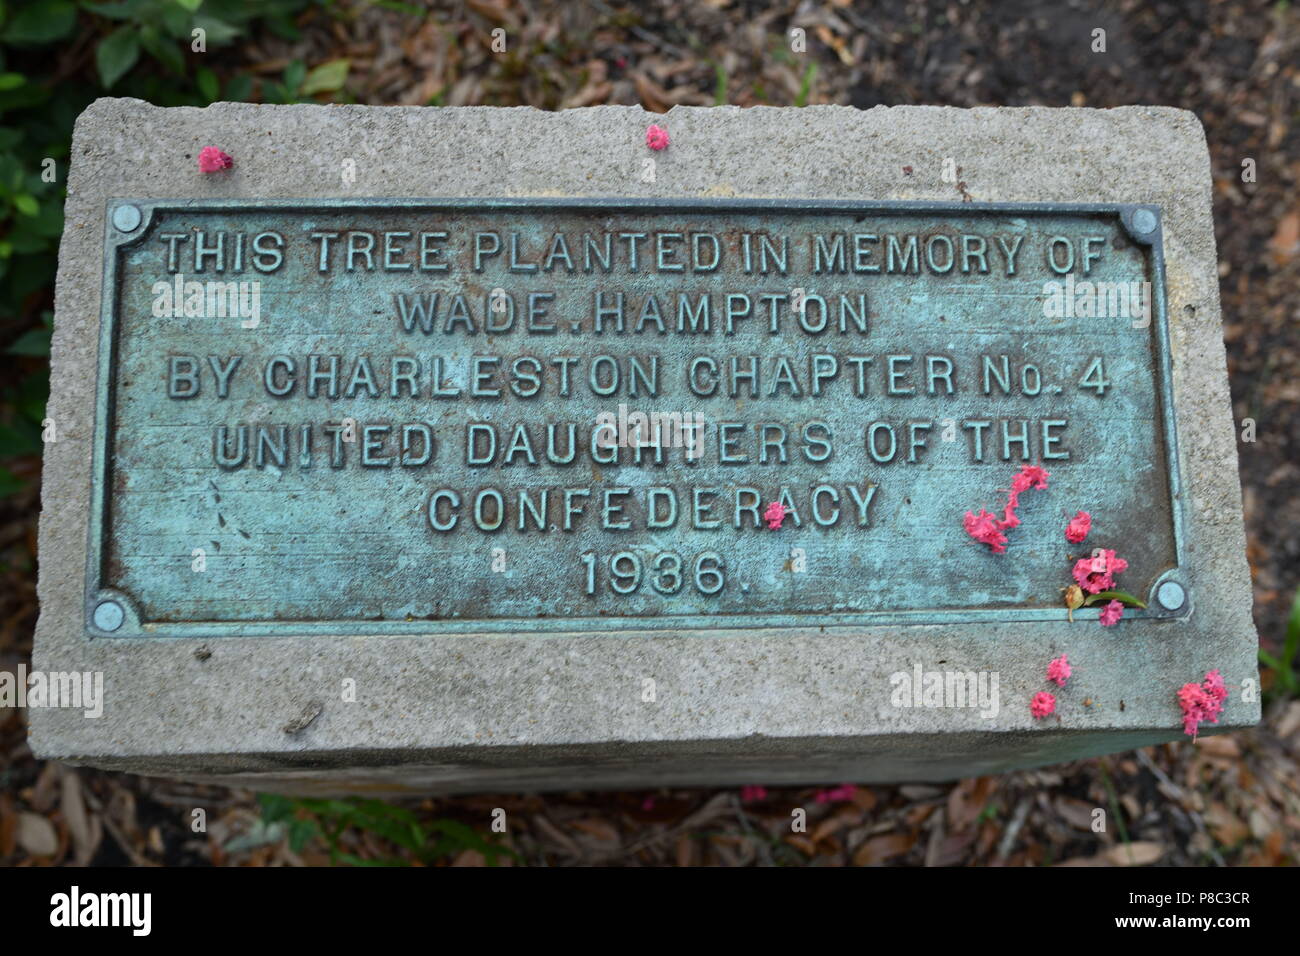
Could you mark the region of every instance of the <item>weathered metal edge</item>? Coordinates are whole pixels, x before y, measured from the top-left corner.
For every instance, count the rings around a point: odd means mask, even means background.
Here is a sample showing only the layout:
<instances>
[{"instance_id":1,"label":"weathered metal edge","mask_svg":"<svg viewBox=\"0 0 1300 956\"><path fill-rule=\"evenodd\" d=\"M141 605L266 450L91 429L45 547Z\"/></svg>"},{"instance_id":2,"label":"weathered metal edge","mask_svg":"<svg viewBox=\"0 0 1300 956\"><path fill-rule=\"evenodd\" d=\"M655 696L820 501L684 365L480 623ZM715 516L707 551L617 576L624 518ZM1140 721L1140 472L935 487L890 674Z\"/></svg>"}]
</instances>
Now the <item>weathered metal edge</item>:
<instances>
[{"instance_id":1,"label":"weathered metal edge","mask_svg":"<svg viewBox=\"0 0 1300 956\"><path fill-rule=\"evenodd\" d=\"M191 638L342 635L379 636L517 633L523 625L538 636L559 632L609 632L707 628L719 631L760 628L841 627L1066 621L1066 608L984 608L836 613L533 618L224 622L144 623L129 595L101 587L104 538L107 529L108 433L113 410L111 375L117 337L117 263L119 250L146 235L155 210L343 209L374 208L509 210L545 208L649 212L687 210L726 213L788 211L894 214L931 214L1112 215L1137 243L1148 246L1154 303L1156 392L1160 401L1176 564L1157 577L1148 596L1148 610L1129 610L1128 618L1163 621L1190 616L1194 605L1182 571L1185 564L1185 532L1168 325L1161 207L1137 203L1008 203L771 199L540 197L483 198L353 197L321 199L106 199L105 236L85 591L86 634L91 638ZM1178 608L1162 609L1155 596L1171 580L1182 588L1183 600ZM96 624L96 612L111 604L120 622L108 631ZM1133 216L1140 211L1155 217L1151 229L1136 229ZM119 210L129 206L141 211L139 218L119 219ZM1074 616L1095 619L1100 610L1080 609Z\"/></svg>"}]
</instances>

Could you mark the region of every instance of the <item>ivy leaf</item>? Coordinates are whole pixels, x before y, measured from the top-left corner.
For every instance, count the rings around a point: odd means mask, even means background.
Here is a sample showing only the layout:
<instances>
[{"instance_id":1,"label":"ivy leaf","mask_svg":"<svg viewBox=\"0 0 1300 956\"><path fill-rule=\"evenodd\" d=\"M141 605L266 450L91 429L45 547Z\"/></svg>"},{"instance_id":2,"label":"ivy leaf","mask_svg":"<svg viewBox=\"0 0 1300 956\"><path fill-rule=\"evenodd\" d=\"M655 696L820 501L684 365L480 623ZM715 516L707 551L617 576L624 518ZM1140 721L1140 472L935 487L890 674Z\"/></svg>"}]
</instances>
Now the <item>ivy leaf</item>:
<instances>
[{"instance_id":1,"label":"ivy leaf","mask_svg":"<svg viewBox=\"0 0 1300 956\"><path fill-rule=\"evenodd\" d=\"M1084 606L1090 606L1103 601L1118 600L1127 607L1147 608L1147 604L1131 594L1117 590L1110 590L1097 593L1086 598L1084 602Z\"/></svg>"},{"instance_id":2,"label":"ivy leaf","mask_svg":"<svg viewBox=\"0 0 1300 956\"><path fill-rule=\"evenodd\" d=\"M140 54L139 31L133 24L118 28L101 42L96 51L96 62L101 81L106 89L110 88L137 63Z\"/></svg>"}]
</instances>

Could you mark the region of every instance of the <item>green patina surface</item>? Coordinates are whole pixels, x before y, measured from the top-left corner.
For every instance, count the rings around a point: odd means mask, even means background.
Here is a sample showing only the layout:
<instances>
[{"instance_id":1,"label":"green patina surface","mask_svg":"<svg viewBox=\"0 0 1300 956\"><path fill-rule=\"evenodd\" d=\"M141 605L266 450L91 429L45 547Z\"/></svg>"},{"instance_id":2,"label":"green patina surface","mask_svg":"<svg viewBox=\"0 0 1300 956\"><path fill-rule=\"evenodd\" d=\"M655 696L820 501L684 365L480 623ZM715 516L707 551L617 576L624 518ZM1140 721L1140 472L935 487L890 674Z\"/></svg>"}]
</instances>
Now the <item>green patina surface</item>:
<instances>
[{"instance_id":1,"label":"green patina surface","mask_svg":"<svg viewBox=\"0 0 1300 956\"><path fill-rule=\"evenodd\" d=\"M1128 618L1186 615L1193 595L1168 608L1182 547L1158 210L1153 207L761 201L494 200L206 201L114 200L106 240L87 618L91 634L121 636L432 633L1062 620L1071 560L1095 547L1116 548L1131 564L1118 584L1151 604ZM1025 496L1007 554L995 555L966 536L960 519L967 510L995 509L1022 462L1051 471L1050 490ZM1069 545L1062 529L1077 509L1091 511L1095 528L1086 545ZM788 511L779 531L762 520L774 501Z\"/></svg>"}]
</instances>

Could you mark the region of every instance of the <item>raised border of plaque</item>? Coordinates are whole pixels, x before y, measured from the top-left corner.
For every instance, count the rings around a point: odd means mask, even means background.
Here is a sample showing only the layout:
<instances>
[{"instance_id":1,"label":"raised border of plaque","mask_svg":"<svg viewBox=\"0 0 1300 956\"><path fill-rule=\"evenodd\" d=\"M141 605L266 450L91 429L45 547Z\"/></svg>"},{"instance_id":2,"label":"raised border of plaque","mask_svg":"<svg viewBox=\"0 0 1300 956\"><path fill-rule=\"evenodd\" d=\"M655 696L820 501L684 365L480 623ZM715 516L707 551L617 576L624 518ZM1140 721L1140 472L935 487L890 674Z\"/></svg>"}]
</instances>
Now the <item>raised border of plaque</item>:
<instances>
[{"instance_id":1,"label":"raised border of plaque","mask_svg":"<svg viewBox=\"0 0 1300 956\"><path fill-rule=\"evenodd\" d=\"M473 198L399 199L379 198L278 200L116 199L107 200L99 354L95 392L95 420L85 603L86 633L91 638L156 637L196 638L333 635L428 635L474 633L534 633L587 631L714 630L793 627L1065 621L1068 613L1063 604L1028 607L869 610L840 613L669 614L653 616L443 618L407 620L297 620L157 622L143 619L131 595L104 585L113 466L110 444L114 427L114 393L119 323L119 253L145 235L155 211L256 212L366 210L550 212L559 211L660 214L850 213L864 215L1001 216L1070 215L1115 217L1134 243L1150 248L1146 258L1153 298L1151 339L1162 446L1167 477L1176 565L1158 574L1148 592L1148 609L1126 611L1126 619L1164 620L1189 616L1194 603L1179 568L1185 565L1183 506L1173 398L1160 207L1146 204L1002 203L764 199L697 199Z\"/></svg>"}]
</instances>

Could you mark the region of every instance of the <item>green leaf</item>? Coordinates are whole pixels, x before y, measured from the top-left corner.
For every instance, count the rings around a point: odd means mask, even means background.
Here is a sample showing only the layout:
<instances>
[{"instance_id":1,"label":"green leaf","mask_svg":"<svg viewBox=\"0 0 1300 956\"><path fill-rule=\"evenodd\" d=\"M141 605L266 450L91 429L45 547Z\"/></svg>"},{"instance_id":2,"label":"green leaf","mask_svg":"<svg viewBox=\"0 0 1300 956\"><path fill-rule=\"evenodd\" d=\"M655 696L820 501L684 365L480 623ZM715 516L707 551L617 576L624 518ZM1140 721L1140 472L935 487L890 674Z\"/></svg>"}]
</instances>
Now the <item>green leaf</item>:
<instances>
[{"instance_id":1,"label":"green leaf","mask_svg":"<svg viewBox=\"0 0 1300 956\"><path fill-rule=\"evenodd\" d=\"M176 3L183 8L191 13L196 12L204 0L175 0Z\"/></svg>"},{"instance_id":2,"label":"green leaf","mask_svg":"<svg viewBox=\"0 0 1300 956\"><path fill-rule=\"evenodd\" d=\"M20 490L25 486L24 482L10 471L4 468L0 468L0 498L6 497L15 493Z\"/></svg>"},{"instance_id":3,"label":"green leaf","mask_svg":"<svg viewBox=\"0 0 1300 956\"><path fill-rule=\"evenodd\" d=\"M138 6L137 2L119 2L98 4L85 3L84 7L96 16L101 16L108 19L121 20L131 19L135 16Z\"/></svg>"},{"instance_id":4,"label":"green leaf","mask_svg":"<svg viewBox=\"0 0 1300 956\"><path fill-rule=\"evenodd\" d=\"M1103 601L1118 600L1127 607L1147 608L1147 604L1130 594L1117 590L1107 590L1087 597L1084 602L1084 606L1090 606Z\"/></svg>"},{"instance_id":5,"label":"green leaf","mask_svg":"<svg viewBox=\"0 0 1300 956\"><path fill-rule=\"evenodd\" d=\"M277 36L287 41L294 42L300 39L301 34L290 17L281 15L277 16L267 16L265 24L268 29Z\"/></svg>"},{"instance_id":6,"label":"green leaf","mask_svg":"<svg viewBox=\"0 0 1300 956\"><path fill-rule=\"evenodd\" d=\"M13 201L18 212L26 216L33 217L39 213L40 207L35 198L28 194L23 193L14 196Z\"/></svg>"},{"instance_id":7,"label":"green leaf","mask_svg":"<svg viewBox=\"0 0 1300 956\"><path fill-rule=\"evenodd\" d=\"M101 42L96 51L96 62L101 81L106 89L110 88L138 62L140 50L139 28L131 24L118 28Z\"/></svg>"},{"instance_id":8,"label":"green leaf","mask_svg":"<svg viewBox=\"0 0 1300 956\"><path fill-rule=\"evenodd\" d=\"M240 74L231 78L226 84L225 97L227 102L244 102L249 100L252 92L252 77L246 74Z\"/></svg>"},{"instance_id":9,"label":"green leaf","mask_svg":"<svg viewBox=\"0 0 1300 956\"><path fill-rule=\"evenodd\" d=\"M4 73L0 75L0 91L5 91L17 88L25 84L27 79L21 73Z\"/></svg>"},{"instance_id":10,"label":"green leaf","mask_svg":"<svg viewBox=\"0 0 1300 956\"><path fill-rule=\"evenodd\" d=\"M301 852L308 842L321 835L319 827L314 820L293 819L289 824L288 832L290 849L296 853Z\"/></svg>"},{"instance_id":11,"label":"green leaf","mask_svg":"<svg viewBox=\"0 0 1300 956\"><path fill-rule=\"evenodd\" d=\"M214 71L202 66L197 72L196 81L199 91L208 102L217 102L220 98L220 82Z\"/></svg>"},{"instance_id":12,"label":"green leaf","mask_svg":"<svg viewBox=\"0 0 1300 956\"><path fill-rule=\"evenodd\" d=\"M241 32L239 28L219 19L208 16L199 16L194 18L193 27L204 29L206 45L210 47L215 47L224 45L239 37Z\"/></svg>"},{"instance_id":13,"label":"green leaf","mask_svg":"<svg viewBox=\"0 0 1300 956\"><path fill-rule=\"evenodd\" d=\"M76 5L68 0L43 0L31 4L17 13L4 32L4 41L19 45L38 45L50 43L63 39L72 33L75 27L77 15Z\"/></svg>"},{"instance_id":14,"label":"green leaf","mask_svg":"<svg viewBox=\"0 0 1300 956\"><path fill-rule=\"evenodd\" d=\"M306 76L306 66L299 60L295 60L287 65L283 73L283 80L289 97L296 96Z\"/></svg>"},{"instance_id":15,"label":"green leaf","mask_svg":"<svg viewBox=\"0 0 1300 956\"><path fill-rule=\"evenodd\" d=\"M28 376L21 384L15 407L19 412L32 422L41 422L44 418L49 392L48 374Z\"/></svg>"},{"instance_id":16,"label":"green leaf","mask_svg":"<svg viewBox=\"0 0 1300 956\"><path fill-rule=\"evenodd\" d=\"M18 428L0 425L0 458L6 459L20 456L40 454L42 448L41 434L39 428L33 426L29 423L24 423L26 427Z\"/></svg>"},{"instance_id":17,"label":"green leaf","mask_svg":"<svg viewBox=\"0 0 1300 956\"><path fill-rule=\"evenodd\" d=\"M1300 589L1297 589L1292 608L1288 621L1286 636L1284 641L1283 658L1289 669L1300 647Z\"/></svg>"},{"instance_id":18,"label":"green leaf","mask_svg":"<svg viewBox=\"0 0 1300 956\"><path fill-rule=\"evenodd\" d=\"M140 29L140 43L151 56L172 72L183 75L185 71L185 63L184 56L176 44L171 38L162 36L157 28L149 24Z\"/></svg>"},{"instance_id":19,"label":"green leaf","mask_svg":"<svg viewBox=\"0 0 1300 956\"><path fill-rule=\"evenodd\" d=\"M304 96L309 96L319 93L334 92L342 88L348 75L350 64L349 59L337 59L321 65L313 69L306 75L299 92Z\"/></svg>"},{"instance_id":20,"label":"green leaf","mask_svg":"<svg viewBox=\"0 0 1300 956\"><path fill-rule=\"evenodd\" d=\"M47 328L30 329L12 343L7 350L7 354L42 357L50 355L51 330Z\"/></svg>"}]
</instances>

